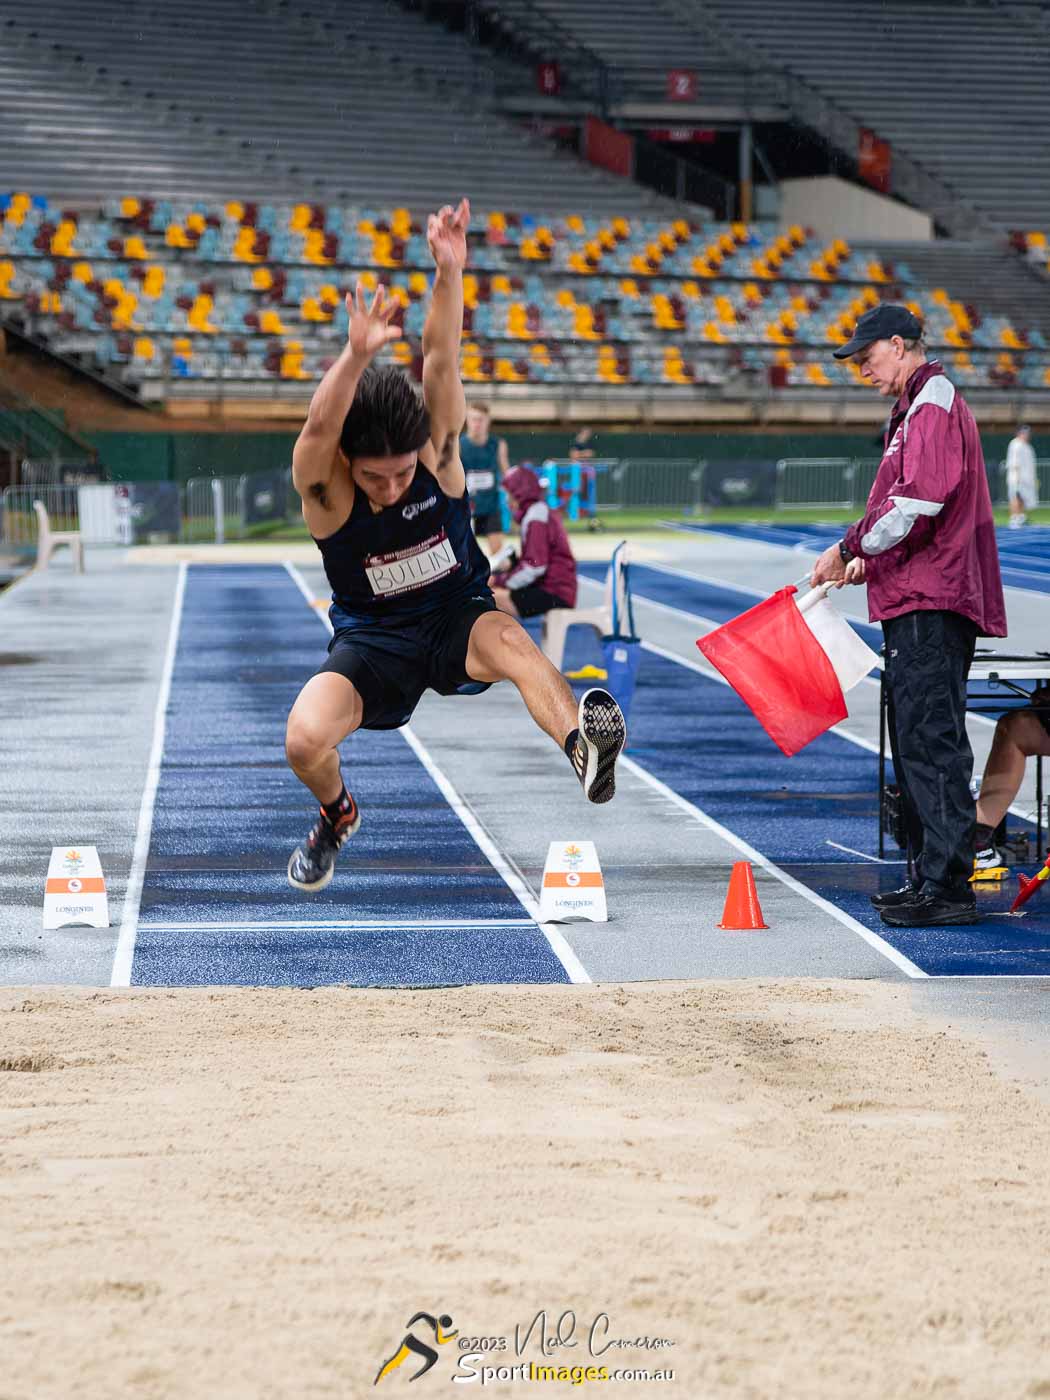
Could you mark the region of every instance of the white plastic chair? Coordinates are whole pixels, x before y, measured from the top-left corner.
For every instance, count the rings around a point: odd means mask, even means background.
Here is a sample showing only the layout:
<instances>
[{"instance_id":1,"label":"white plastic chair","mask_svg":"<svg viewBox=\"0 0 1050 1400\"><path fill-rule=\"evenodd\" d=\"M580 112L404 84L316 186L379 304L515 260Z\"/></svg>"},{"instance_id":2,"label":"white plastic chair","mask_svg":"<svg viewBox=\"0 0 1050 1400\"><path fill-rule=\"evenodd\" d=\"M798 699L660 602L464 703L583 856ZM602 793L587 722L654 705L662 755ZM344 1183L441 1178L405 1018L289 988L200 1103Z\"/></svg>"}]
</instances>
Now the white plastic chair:
<instances>
[{"instance_id":1,"label":"white plastic chair","mask_svg":"<svg viewBox=\"0 0 1050 1400\"><path fill-rule=\"evenodd\" d=\"M75 570L80 573L84 573L84 562L83 543L79 531L52 531L50 523L50 518L42 501L36 500L32 503L38 519L38 539L36 569L47 570L52 553L60 547L67 546L71 549Z\"/></svg>"},{"instance_id":2,"label":"white plastic chair","mask_svg":"<svg viewBox=\"0 0 1050 1400\"><path fill-rule=\"evenodd\" d=\"M626 604L626 585L624 567L627 561L626 542L621 542L614 551L605 581L603 601L600 606L588 608L554 608L544 614L540 648L556 668L561 669L568 629L575 625L588 625L594 628L600 638L611 633L613 625L613 601L616 597L616 613L622 617Z\"/></svg>"}]
</instances>

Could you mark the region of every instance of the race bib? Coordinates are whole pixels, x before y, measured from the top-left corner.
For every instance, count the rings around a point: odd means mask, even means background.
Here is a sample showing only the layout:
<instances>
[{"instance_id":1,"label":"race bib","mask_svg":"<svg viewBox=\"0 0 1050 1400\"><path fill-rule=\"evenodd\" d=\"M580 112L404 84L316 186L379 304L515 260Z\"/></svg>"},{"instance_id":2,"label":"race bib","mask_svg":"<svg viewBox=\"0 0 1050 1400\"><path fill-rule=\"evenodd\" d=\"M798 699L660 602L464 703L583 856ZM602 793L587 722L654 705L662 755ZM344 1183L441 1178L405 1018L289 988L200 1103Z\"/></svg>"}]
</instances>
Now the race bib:
<instances>
[{"instance_id":1,"label":"race bib","mask_svg":"<svg viewBox=\"0 0 1050 1400\"><path fill-rule=\"evenodd\" d=\"M375 597L388 598L424 587L458 569L459 563L445 532L441 532L422 542L395 553L367 556L365 562L365 572Z\"/></svg>"},{"instance_id":2,"label":"race bib","mask_svg":"<svg viewBox=\"0 0 1050 1400\"><path fill-rule=\"evenodd\" d=\"M466 472L466 483L468 491L472 494L493 490L496 484L496 476L492 470L485 469Z\"/></svg>"}]
</instances>

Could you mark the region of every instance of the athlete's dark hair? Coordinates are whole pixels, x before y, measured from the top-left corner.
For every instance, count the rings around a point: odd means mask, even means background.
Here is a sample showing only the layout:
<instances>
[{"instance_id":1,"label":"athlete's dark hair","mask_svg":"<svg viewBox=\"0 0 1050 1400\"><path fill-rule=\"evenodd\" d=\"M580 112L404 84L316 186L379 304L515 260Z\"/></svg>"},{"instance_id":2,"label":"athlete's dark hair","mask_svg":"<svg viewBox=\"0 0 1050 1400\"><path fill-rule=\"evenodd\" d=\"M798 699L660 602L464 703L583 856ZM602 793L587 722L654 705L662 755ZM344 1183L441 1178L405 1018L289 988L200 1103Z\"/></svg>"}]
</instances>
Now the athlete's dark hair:
<instances>
[{"instance_id":1,"label":"athlete's dark hair","mask_svg":"<svg viewBox=\"0 0 1050 1400\"><path fill-rule=\"evenodd\" d=\"M420 449L430 438L429 414L420 394L401 370L394 366L369 365L362 374L341 432L341 446L346 458L399 456Z\"/></svg>"}]
</instances>

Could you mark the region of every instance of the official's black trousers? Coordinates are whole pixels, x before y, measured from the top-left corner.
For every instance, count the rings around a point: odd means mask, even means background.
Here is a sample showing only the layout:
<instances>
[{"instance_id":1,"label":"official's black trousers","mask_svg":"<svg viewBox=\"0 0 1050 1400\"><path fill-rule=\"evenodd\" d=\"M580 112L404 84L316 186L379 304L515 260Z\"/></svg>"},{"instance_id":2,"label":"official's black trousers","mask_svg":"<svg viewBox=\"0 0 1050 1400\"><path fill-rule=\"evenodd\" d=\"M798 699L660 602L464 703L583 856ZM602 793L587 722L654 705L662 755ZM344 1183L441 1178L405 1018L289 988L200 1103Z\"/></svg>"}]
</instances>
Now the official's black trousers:
<instances>
[{"instance_id":1,"label":"official's black trousers","mask_svg":"<svg viewBox=\"0 0 1050 1400\"><path fill-rule=\"evenodd\" d=\"M965 725L966 680L974 653L977 628L972 621L952 611L915 611L882 622L886 646L885 671L888 696L888 725L895 776L900 789L908 846L909 872L913 881L928 893L965 895L973 868L975 804L970 788L974 760Z\"/></svg>"}]
</instances>

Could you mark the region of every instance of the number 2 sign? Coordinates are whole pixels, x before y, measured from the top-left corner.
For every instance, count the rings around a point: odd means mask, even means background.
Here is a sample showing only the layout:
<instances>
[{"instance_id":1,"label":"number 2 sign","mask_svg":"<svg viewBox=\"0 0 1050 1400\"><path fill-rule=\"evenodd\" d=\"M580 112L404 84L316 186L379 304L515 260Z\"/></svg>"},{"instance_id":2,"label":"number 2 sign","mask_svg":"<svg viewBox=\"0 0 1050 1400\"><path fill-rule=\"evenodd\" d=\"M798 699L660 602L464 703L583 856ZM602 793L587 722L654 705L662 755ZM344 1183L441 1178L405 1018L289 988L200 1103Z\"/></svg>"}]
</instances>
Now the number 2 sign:
<instances>
[{"instance_id":1,"label":"number 2 sign","mask_svg":"<svg viewBox=\"0 0 1050 1400\"><path fill-rule=\"evenodd\" d=\"M667 72L667 100L672 101L691 101L697 98L697 76L695 71L691 70L674 69Z\"/></svg>"}]
</instances>

